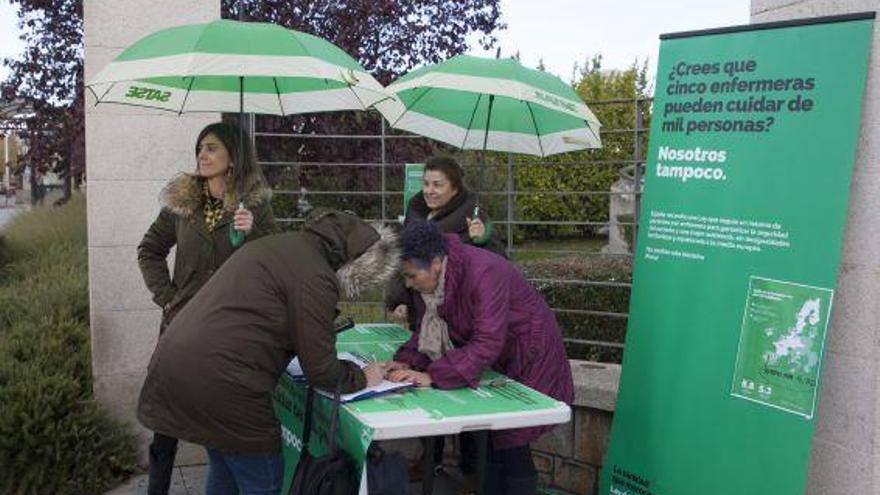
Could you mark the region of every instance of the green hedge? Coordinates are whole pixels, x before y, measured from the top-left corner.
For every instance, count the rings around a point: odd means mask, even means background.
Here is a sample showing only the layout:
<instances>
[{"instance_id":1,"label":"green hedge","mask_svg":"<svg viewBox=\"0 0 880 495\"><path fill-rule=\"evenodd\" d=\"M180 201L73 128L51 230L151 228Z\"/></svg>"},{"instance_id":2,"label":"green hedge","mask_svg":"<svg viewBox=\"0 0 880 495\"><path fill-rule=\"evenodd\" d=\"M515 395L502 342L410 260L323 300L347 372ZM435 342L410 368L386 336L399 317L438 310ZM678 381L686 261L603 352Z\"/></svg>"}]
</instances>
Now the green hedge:
<instances>
[{"instance_id":1,"label":"green hedge","mask_svg":"<svg viewBox=\"0 0 880 495\"><path fill-rule=\"evenodd\" d=\"M40 319L49 316L59 319L72 319L77 321L88 322L89 315L87 291L88 283L86 247L68 243L60 243L9 264L3 270L3 281L0 285L0 332L14 323L24 320Z\"/></svg>"},{"instance_id":2,"label":"green hedge","mask_svg":"<svg viewBox=\"0 0 880 495\"><path fill-rule=\"evenodd\" d=\"M534 284L550 306L558 310L589 310L619 313L628 313L630 294L630 287L614 287L565 282L563 281L591 281L631 283L632 264L628 258L616 257L592 256L587 258L573 257L528 261L520 264L523 273L530 279L545 279ZM567 313L563 311L556 311L556 316L565 337L608 342L623 343L627 324L626 318L600 315ZM567 344L567 350L569 358L606 362L622 362L622 349L612 347L577 344Z\"/></svg>"},{"instance_id":3,"label":"green hedge","mask_svg":"<svg viewBox=\"0 0 880 495\"><path fill-rule=\"evenodd\" d=\"M0 257L7 260L0 270L0 432L0 494L70 494L101 493L133 471L135 458L133 437L93 399L88 317L87 251L85 240L85 199L78 196L62 208L38 208L15 217L4 231L5 241L0 247Z\"/></svg>"},{"instance_id":4,"label":"green hedge","mask_svg":"<svg viewBox=\"0 0 880 495\"><path fill-rule=\"evenodd\" d=\"M600 193L609 191L610 187L618 178L619 166L586 164L568 165L562 163L549 165L524 163L514 169L515 180L518 189L525 191L546 191L552 193L521 193L517 200L517 218L523 221L555 221L608 222L609 195ZM562 225L527 225L516 228L516 239L542 239L575 235L582 236L592 235L597 228L593 224L575 227ZM551 194L558 192L586 192L588 191L600 192L597 194ZM582 153L585 157L591 154Z\"/></svg>"}]
</instances>

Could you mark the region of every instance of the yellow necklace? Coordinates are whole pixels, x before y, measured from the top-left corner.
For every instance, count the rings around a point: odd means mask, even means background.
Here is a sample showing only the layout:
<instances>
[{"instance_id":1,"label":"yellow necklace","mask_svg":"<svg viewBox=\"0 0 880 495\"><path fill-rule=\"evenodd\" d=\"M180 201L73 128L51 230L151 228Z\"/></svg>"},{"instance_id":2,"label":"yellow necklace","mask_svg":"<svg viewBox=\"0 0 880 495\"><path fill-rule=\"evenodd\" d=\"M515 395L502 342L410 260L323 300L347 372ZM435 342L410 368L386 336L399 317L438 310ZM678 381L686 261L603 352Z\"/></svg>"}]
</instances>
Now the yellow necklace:
<instances>
[{"instance_id":1,"label":"yellow necklace","mask_svg":"<svg viewBox=\"0 0 880 495\"><path fill-rule=\"evenodd\" d=\"M204 206L204 213L205 221L208 231L212 231L216 225L221 219L223 215L223 200L213 197L210 193L207 182L206 180L203 184Z\"/></svg>"}]
</instances>

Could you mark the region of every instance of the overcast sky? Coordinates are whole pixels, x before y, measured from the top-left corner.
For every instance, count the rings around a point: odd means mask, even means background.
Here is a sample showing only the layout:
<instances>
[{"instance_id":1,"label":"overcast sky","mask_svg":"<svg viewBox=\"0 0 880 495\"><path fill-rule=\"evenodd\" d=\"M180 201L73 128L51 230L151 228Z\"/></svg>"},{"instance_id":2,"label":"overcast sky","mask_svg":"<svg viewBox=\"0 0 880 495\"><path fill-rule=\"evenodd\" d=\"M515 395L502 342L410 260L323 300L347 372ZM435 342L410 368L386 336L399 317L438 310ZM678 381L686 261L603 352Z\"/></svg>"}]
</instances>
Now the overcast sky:
<instances>
[{"instance_id":1,"label":"overcast sky","mask_svg":"<svg viewBox=\"0 0 880 495\"><path fill-rule=\"evenodd\" d=\"M17 39L18 34L17 19L13 8L8 0L0 0L0 59L8 57L14 57L18 55L23 48L23 44ZM9 71L0 63L0 81L4 81Z\"/></svg>"},{"instance_id":2,"label":"overcast sky","mask_svg":"<svg viewBox=\"0 0 880 495\"><path fill-rule=\"evenodd\" d=\"M502 57L519 52L524 64L535 68L542 57L547 70L556 74L566 81L570 81L575 62L583 65L584 61L596 54L603 55L603 69L627 69L637 58L640 62L649 59L649 73L653 74L659 48L659 34L743 24L749 23L749 0L501 0L502 14L508 28L499 34ZM484 53L474 49L473 53L493 57L496 52Z\"/></svg>"},{"instance_id":3,"label":"overcast sky","mask_svg":"<svg viewBox=\"0 0 880 495\"><path fill-rule=\"evenodd\" d=\"M502 57L511 55L519 51L524 64L534 67L542 57L548 70L569 82L575 62L581 63L596 54L603 54L603 67L609 69L625 69L637 59L641 61L648 59L651 75L656 62L659 45L658 36L663 33L718 27L749 23L749 0L501 0L502 17L508 28L499 34ZM22 51L22 45L17 38L18 31L15 12L8 0L0 0L0 57L15 57ZM475 48L471 54L494 57L495 51L485 52ZM0 66L0 82L6 78L7 70Z\"/></svg>"}]
</instances>

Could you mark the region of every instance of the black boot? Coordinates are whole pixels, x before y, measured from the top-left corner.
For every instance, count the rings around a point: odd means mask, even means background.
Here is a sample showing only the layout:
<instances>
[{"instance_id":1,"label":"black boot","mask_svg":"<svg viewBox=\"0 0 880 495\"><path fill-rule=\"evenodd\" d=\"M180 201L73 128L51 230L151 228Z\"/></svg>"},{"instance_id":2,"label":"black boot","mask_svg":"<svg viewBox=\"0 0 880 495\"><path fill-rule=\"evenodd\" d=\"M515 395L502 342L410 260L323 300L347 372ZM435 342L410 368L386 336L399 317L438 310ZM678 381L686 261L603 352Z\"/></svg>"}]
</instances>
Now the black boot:
<instances>
[{"instance_id":1,"label":"black boot","mask_svg":"<svg viewBox=\"0 0 880 495\"><path fill-rule=\"evenodd\" d=\"M148 495L167 495L169 492L176 454L178 441L174 438L163 435L158 433L154 433L153 441L149 448L149 464Z\"/></svg>"}]
</instances>

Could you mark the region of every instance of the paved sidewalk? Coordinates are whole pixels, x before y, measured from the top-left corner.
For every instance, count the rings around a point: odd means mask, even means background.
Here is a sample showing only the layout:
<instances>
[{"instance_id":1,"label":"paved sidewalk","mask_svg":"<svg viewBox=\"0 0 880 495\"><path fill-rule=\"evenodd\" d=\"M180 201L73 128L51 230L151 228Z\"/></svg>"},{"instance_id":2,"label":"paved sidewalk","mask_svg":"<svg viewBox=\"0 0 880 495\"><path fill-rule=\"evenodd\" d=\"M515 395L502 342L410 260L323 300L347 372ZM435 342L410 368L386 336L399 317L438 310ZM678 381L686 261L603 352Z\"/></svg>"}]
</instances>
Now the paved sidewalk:
<instances>
[{"instance_id":1,"label":"paved sidewalk","mask_svg":"<svg viewBox=\"0 0 880 495\"><path fill-rule=\"evenodd\" d=\"M204 487L207 474L207 465L176 467L170 488L169 495L203 495L205 491ZM105 495L147 495L147 474L135 475L123 484L104 494ZM457 491L450 475L445 473L437 476L434 487L434 495L454 495ZM421 483L411 483L410 495L421 495Z\"/></svg>"},{"instance_id":2,"label":"paved sidewalk","mask_svg":"<svg viewBox=\"0 0 880 495\"><path fill-rule=\"evenodd\" d=\"M201 495L205 493L204 486L207 473L207 465L198 465L196 466L183 466L175 468L169 495ZM146 474L132 476L127 482L104 494L107 495L147 495L147 482L148 478Z\"/></svg>"}]
</instances>

